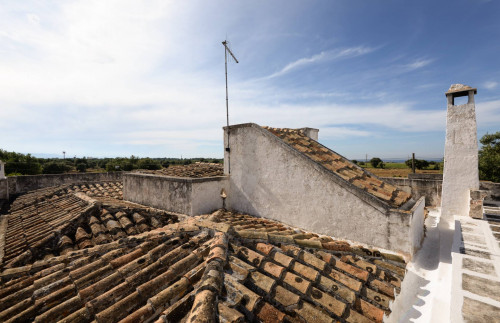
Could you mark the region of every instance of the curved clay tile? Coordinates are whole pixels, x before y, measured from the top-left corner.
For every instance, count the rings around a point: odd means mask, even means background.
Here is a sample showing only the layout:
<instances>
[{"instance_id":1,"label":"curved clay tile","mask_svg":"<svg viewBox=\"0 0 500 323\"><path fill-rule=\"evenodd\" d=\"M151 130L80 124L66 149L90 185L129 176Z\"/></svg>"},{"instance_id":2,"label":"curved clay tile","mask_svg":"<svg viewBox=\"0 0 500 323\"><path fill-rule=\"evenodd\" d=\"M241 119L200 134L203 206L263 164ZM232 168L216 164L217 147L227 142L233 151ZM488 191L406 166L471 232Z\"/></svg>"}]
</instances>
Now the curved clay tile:
<instances>
[{"instance_id":1,"label":"curved clay tile","mask_svg":"<svg viewBox=\"0 0 500 323\"><path fill-rule=\"evenodd\" d=\"M96 222L90 225L92 233L94 236L98 236L106 232L106 230L104 226L98 222Z\"/></svg>"},{"instance_id":2,"label":"curved clay tile","mask_svg":"<svg viewBox=\"0 0 500 323\"><path fill-rule=\"evenodd\" d=\"M75 242L78 243L82 241L82 240L86 240L91 238L91 234L90 236L82 227L78 227L75 234Z\"/></svg>"},{"instance_id":3,"label":"curved clay tile","mask_svg":"<svg viewBox=\"0 0 500 323\"><path fill-rule=\"evenodd\" d=\"M59 239L58 246L59 248L64 249L64 248L69 246L73 246L73 241L68 236L64 235Z\"/></svg>"},{"instance_id":4,"label":"curved clay tile","mask_svg":"<svg viewBox=\"0 0 500 323\"><path fill-rule=\"evenodd\" d=\"M119 222L124 229L128 229L129 227L133 226L133 223L125 216L123 216L119 218Z\"/></svg>"},{"instance_id":5,"label":"curved clay tile","mask_svg":"<svg viewBox=\"0 0 500 323\"><path fill-rule=\"evenodd\" d=\"M118 222L114 220L110 220L106 222L106 227L108 231L112 234L116 234L121 231L122 231L122 227L119 222Z\"/></svg>"},{"instance_id":6,"label":"curved clay tile","mask_svg":"<svg viewBox=\"0 0 500 323\"><path fill-rule=\"evenodd\" d=\"M132 215L132 216L135 223L138 224L142 224L146 222L146 220L143 216L136 212Z\"/></svg>"}]
</instances>

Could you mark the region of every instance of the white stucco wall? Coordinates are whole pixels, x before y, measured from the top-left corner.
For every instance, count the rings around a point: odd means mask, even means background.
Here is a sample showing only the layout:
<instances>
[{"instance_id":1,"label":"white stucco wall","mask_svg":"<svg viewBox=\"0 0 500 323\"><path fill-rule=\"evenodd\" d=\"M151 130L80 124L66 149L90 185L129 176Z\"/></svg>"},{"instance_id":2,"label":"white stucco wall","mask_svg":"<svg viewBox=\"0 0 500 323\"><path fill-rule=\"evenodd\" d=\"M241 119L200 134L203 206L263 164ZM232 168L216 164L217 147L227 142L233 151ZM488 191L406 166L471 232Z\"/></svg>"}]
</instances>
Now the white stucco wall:
<instances>
[{"instance_id":1,"label":"white stucco wall","mask_svg":"<svg viewBox=\"0 0 500 323\"><path fill-rule=\"evenodd\" d=\"M192 215L208 214L214 211L223 207L223 201L221 197L221 192L223 188L227 193L229 185L229 181L227 177L222 178L215 178L209 181L193 182L192 187Z\"/></svg>"},{"instance_id":2,"label":"white stucco wall","mask_svg":"<svg viewBox=\"0 0 500 323\"><path fill-rule=\"evenodd\" d=\"M469 191L479 189L478 163L478 152L477 133L474 98L474 94L470 91L469 98L469 103L462 105L453 105L450 95L448 95L447 120L443 181L441 206L442 208L442 216L449 219L455 215L462 216L467 216L469 209Z\"/></svg>"},{"instance_id":3,"label":"white stucco wall","mask_svg":"<svg viewBox=\"0 0 500 323\"><path fill-rule=\"evenodd\" d=\"M413 255L421 247L423 240L424 236L425 208L425 197L422 196L413 207L411 211L411 217L409 230L409 234L412 251Z\"/></svg>"},{"instance_id":4,"label":"white stucco wall","mask_svg":"<svg viewBox=\"0 0 500 323\"><path fill-rule=\"evenodd\" d=\"M128 173L123 175L123 198L125 200L169 211L190 215L197 215L211 212L222 207L222 201L220 194L223 187L227 190L228 181L226 177L198 178L187 178L171 177L147 174Z\"/></svg>"},{"instance_id":5,"label":"white stucco wall","mask_svg":"<svg viewBox=\"0 0 500 323\"><path fill-rule=\"evenodd\" d=\"M395 211L390 211L388 205L345 182L304 155L299 153L275 136L257 125L248 124L230 127L230 152L225 152L225 161L230 153L231 163L230 184L228 198L228 206L233 209L251 214L281 221L290 225L321 234L357 241L378 247L410 254L412 250L412 243L410 237L411 212L402 213ZM225 148L227 145L227 136L225 136Z\"/></svg>"}]
</instances>

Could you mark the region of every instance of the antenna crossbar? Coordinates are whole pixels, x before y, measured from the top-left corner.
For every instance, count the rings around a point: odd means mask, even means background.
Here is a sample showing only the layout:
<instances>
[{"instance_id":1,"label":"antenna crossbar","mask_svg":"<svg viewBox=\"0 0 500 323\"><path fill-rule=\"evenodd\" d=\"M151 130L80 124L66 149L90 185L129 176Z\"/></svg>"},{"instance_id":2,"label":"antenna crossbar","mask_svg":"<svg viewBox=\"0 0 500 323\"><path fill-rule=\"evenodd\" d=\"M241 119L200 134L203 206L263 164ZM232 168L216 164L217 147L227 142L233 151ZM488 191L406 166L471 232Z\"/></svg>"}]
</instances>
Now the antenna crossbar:
<instances>
[{"instance_id":1,"label":"antenna crossbar","mask_svg":"<svg viewBox=\"0 0 500 323\"><path fill-rule=\"evenodd\" d=\"M228 98L228 88L227 67L227 54L228 52L235 61L236 63L240 63L238 61L228 46L228 44L227 40L225 40L221 43L224 45L225 49L225 72L226 94L226 109L227 131L227 145L226 149L225 149L228 154L227 158L228 166L228 173L230 173L230 159L229 134L230 133L229 126L229 119Z\"/></svg>"},{"instance_id":2,"label":"antenna crossbar","mask_svg":"<svg viewBox=\"0 0 500 323\"><path fill-rule=\"evenodd\" d=\"M223 41L222 43L226 49L230 54L235 61L236 63L240 63L239 62L234 55L230 49L228 45L227 40Z\"/></svg>"}]
</instances>

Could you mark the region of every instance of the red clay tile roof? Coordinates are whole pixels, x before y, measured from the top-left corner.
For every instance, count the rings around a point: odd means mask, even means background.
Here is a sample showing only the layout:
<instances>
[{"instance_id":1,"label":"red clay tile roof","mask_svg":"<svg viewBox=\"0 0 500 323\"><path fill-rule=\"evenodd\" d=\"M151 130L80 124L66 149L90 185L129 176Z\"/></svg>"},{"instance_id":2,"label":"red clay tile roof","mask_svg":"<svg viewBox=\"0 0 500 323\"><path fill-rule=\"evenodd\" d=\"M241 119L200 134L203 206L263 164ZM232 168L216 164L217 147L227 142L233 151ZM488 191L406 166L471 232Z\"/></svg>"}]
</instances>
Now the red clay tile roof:
<instances>
[{"instance_id":1,"label":"red clay tile roof","mask_svg":"<svg viewBox=\"0 0 500 323\"><path fill-rule=\"evenodd\" d=\"M98 197L118 199L122 199L123 195L122 190L124 185L120 182L102 182L98 183L86 183L49 187L29 192L16 198L10 207L10 212L12 212L19 208L24 208L27 204L32 204L36 201L41 201L45 200L49 197L53 197L54 194L59 194L79 192L85 193L87 196L94 197Z\"/></svg>"},{"instance_id":2,"label":"red clay tile roof","mask_svg":"<svg viewBox=\"0 0 500 323\"><path fill-rule=\"evenodd\" d=\"M119 200L123 199L123 182L102 182L100 183L86 183L73 185L69 185L65 192L83 192L91 197L97 197L119 199Z\"/></svg>"},{"instance_id":3,"label":"red clay tile roof","mask_svg":"<svg viewBox=\"0 0 500 323\"><path fill-rule=\"evenodd\" d=\"M72 190L65 187L55 187L36 191L22 196L15 200L7 217L5 236L5 252L2 262L4 267L14 267L59 254L63 255L74 250L88 248L113 241L127 236L149 231L177 221L177 216L163 211L128 202L113 199L109 199L99 203L81 192L69 193L82 188L96 187L100 184L85 184L87 185L73 186ZM88 194L92 191L81 190Z\"/></svg>"},{"instance_id":4,"label":"red clay tile roof","mask_svg":"<svg viewBox=\"0 0 500 323\"><path fill-rule=\"evenodd\" d=\"M350 183L394 207L400 207L410 199L411 195L380 179L376 176L359 167L340 155L310 138L300 129L279 128L263 127L281 139L289 145L321 165L341 178Z\"/></svg>"},{"instance_id":5,"label":"red clay tile roof","mask_svg":"<svg viewBox=\"0 0 500 323\"><path fill-rule=\"evenodd\" d=\"M382 322L384 314L390 313L389 304L399 289L405 272L405 265L401 258L294 229L277 222L219 210L211 215L192 218L144 233L37 261L32 264L1 270L0 275L0 321L87 322L136 322L140 321L167 322L241 322L245 321L266 322L332 322L340 320L350 322ZM89 232L78 234L83 240Z\"/></svg>"},{"instance_id":6,"label":"red clay tile roof","mask_svg":"<svg viewBox=\"0 0 500 323\"><path fill-rule=\"evenodd\" d=\"M133 172L138 173L151 174L168 176L179 177L199 178L208 177L223 176L224 174L223 164L211 163L197 163L186 165L178 165L170 166L167 168L163 168L159 170L136 170Z\"/></svg>"}]
</instances>

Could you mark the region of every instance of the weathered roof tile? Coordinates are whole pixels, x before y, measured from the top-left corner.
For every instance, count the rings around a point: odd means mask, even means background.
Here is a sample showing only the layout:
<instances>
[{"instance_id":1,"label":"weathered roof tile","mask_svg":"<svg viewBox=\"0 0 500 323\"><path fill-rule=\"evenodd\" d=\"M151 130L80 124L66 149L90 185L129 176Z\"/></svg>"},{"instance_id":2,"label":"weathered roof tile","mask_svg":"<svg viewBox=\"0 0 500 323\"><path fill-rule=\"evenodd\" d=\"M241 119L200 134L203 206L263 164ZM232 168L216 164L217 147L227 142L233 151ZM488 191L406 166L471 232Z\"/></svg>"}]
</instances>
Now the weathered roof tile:
<instances>
[{"instance_id":1,"label":"weathered roof tile","mask_svg":"<svg viewBox=\"0 0 500 323\"><path fill-rule=\"evenodd\" d=\"M384 314L390 312L389 304L394 298L394 290L401 282L403 265L386 259L379 251L356 246L349 251L330 251L324 248L312 250L295 243L299 240L349 246L349 244L298 230L268 219L260 219L245 215L219 212L208 217L189 218L180 225L172 224L148 233L117 240L84 250L77 250L45 260L39 260L31 265L2 270L0 276L0 318L4 321L15 319L26 321L42 320L70 322L74 320L135 322L143 320L158 321L205 321L215 319L237 322L254 320L298 322L302 320L333 321L344 319L349 322L380 321ZM289 238L289 244L235 235L230 223L235 222L266 230L270 228ZM112 217L119 220L136 211L127 210L118 216L115 208L109 207L104 216L110 222ZM141 214L143 225L150 219ZM224 223L224 231L218 231Z\"/></svg>"}]
</instances>

